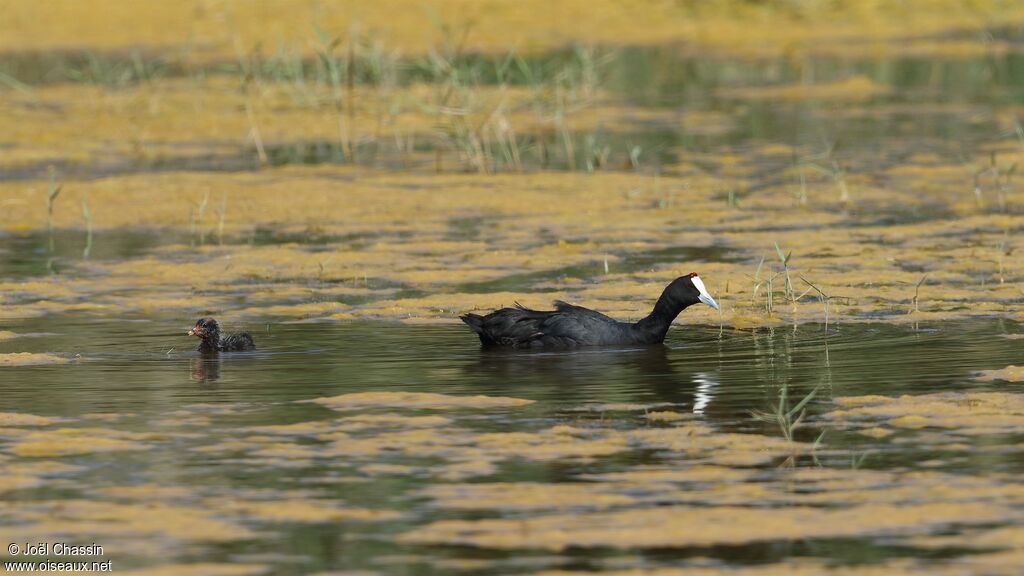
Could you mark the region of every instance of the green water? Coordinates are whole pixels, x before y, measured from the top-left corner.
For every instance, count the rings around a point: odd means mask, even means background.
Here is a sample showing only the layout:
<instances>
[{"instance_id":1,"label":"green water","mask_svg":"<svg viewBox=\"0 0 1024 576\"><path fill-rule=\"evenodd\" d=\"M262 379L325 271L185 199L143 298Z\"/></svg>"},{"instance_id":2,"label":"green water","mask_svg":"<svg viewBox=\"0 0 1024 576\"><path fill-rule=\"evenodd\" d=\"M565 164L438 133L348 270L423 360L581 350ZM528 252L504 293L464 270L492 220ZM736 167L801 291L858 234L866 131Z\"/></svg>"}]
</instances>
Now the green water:
<instances>
[{"instance_id":1,"label":"green water","mask_svg":"<svg viewBox=\"0 0 1024 576\"><path fill-rule=\"evenodd\" d=\"M65 417L63 426L166 433L167 437L143 440L141 450L47 458L11 457L6 464L53 460L76 465L76 471L47 476L39 486L7 492L0 499L4 506L65 499L118 500L100 489L141 484L180 488L182 494L152 499L195 507L205 500L252 494L285 507L295 494L331 505L358 506L400 512L399 518L377 522L305 522L238 520L255 534L225 541L190 541L159 535L121 539L93 535L120 567L154 563L141 546L154 545L176 560L256 562L276 574L359 569L388 573L446 573L444 558L475 559L473 573L524 573L551 566L597 567L615 562L638 567L674 566L696 557L732 564L769 563L796 556L823 556L861 562L935 554L909 546L893 546L889 535L768 542L726 547L683 546L642 551L587 547L559 552L400 544L393 537L440 519L539 516L546 511L517 512L496 501L493 508L461 512L436 508L420 493L426 487L451 483L433 472L443 459L394 451L348 458L315 455L327 445L316 437L283 436L281 440L309 450L313 458L267 457L203 450L228 440L254 443L252 427L317 421L332 427L335 411L303 400L366 391L404 391L515 397L537 401L522 408L421 410L382 406L347 413L438 415L451 418L452 434L522 431L600 420L624 431L650 427L639 411L596 414L588 406L609 403L660 405L710 426L714 430L779 436L778 430L751 417L751 411L772 411L782 385L796 399L818 388L797 439L811 440L826 429L821 455L799 457L798 467L849 469L851 456L866 454L861 469L907 470L943 454L927 446L866 438L835 429L816 415L831 409L832 396L914 394L1004 387L973 381L972 372L1024 362L1020 341L1000 336L1024 331L1020 324L996 319L905 327L867 324L834 325L826 336L820 325L743 332L679 324L663 347L546 353L491 353L480 350L472 333L460 326L413 326L391 323L245 325L258 342L258 351L202 359L184 334L190 319L63 316L18 321L4 327L28 335L0 344L0 351L49 351L77 359L67 365L3 368L0 411ZM689 465L679 454L639 448L592 459L537 460L503 457L492 471L469 482L565 482L642 465ZM1024 469L1016 437L978 437L979 452L947 455L940 469L953 474L1019 473ZM13 536L32 521L20 509L0 521L0 533ZM774 458L755 467L766 481L787 470ZM368 463L408 466L408 473L366 473ZM114 422L92 420L96 412L124 415ZM19 437L0 431L0 446ZM376 430L350 433L373 438Z\"/></svg>"},{"instance_id":2,"label":"green water","mask_svg":"<svg viewBox=\"0 0 1024 576\"><path fill-rule=\"evenodd\" d=\"M546 547L529 541L528 528L560 513L646 512L684 503L680 522L703 509L787 510L789 503L829 510L863 507L862 492L798 481L801 473L831 474L874 489L881 500L890 492L914 493L897 504L945 502L942 490L921 488L922 476L944 485L978 481L978 498L1017 486L1023 465L1020 428L968 433L951 426L899 427L880 415L865 419L889 435L864 435L837 419L835 398L973 392L1017 392L1020 384L978 381L977 372L1024 363L1020 323L995 317L946 323L806 325L747 331L688 325L685 312L662 348L488 354L464 326L359 321L340 323L256 321L224 328L252 332L258 351L201 358L185 333L196 318L168 315L60 314L4 320L0 328L20 335L0 342L0 353L40 352L71 361L65 364L0 368L0 411L58 418L49 424L5 426L0 418L0 544L33 539L103 544L116 570L181 562L253 563L255 573L288 574L354 570L385 574L520 574L551 568L586 570L713 567L725 570L799 560L858 565L901 561L922 574L941 562L962 563L987 550L962 544L976 530L1024 527L1024 500L992 496L1005 513L997 518L962 516L875 529L869 522L846 531L788 536L767 525L745 537L614 545L607 540ZM1024 59L1018 50L981 58L818 58L764 62L730 61L667 48L611 50L601 69L601 87L623 104L670 113L722 113L732 121L722 132L680 122L638 122L628 131L605 129L573 134L576 157L542 157L532 135L520 135L527 170L585 168L597 150L609 149L605 169L621 169L637 147L641 171L724 174L719 155L741 156L750 188L734 191L740 201L785 181L782 172L798 164L832 161L851 173L880 173L918 153L964 162L980 149L1016 147L1020 137L997 118L1024 99ZM636 432L706 426L708 443L735 433L741 444L783 439L784 430L756 415L775 413L784 390L786 411L813 393L794 438L802 447L791 456L774 451L746 460L685 451L636 441ZM85 232L58 231L51 255L44 232L0 236L0 281L91 271L82 258ZM51 163L69 178L164 170L258 170L253 152L241 146L237 154L108 160L87 167L54 160L4 170L0 180L41 179ZM512 498L459 508L429 490L499 483L606 487L616 501L530 507ZM861 74L890 90L860 103L728 97L721 89L839 80ZM340 412L309 400L367 392L409 392L510 397L534 401L519 407L421 409L392 401ZM573 442L513 453L489 443L488 434L522 433L530 438L562 426L632 439L601 455L584 455ZM195 243L195 235L148 230L101 230L93 238L92 261L129 261L166 245ZM416 543L408 538L439 521L498 519L522 522L503 542ZM0 55L0 71L33 85L82 79L66 66L89 67L85 56ZM747 259L753 272L759 255L735 253L726 246L682 247L641 254L621 254L615 272L633 272L668 263ZM457 285L458 292L538 291L563 276L590 279L602 271L598 263ZM853 227L950 217L951 207L858 202ZM327 509L365 508L383 513L379 520L278 516L228 506L234 501L268 503L286 513L296 501ZM374 239L366 236L316 238L262 227L228 243L304 242L313 250L341 250ZM333 142L268 145L270 165L344 162ZM631 484L606 480L608 474L650 469L687 473L703 466L714 466L721 479ZM397 151L373 144L356 150L359 163L380 168L402 168ZM71 455L26 453L27 438L40 433L56 448L64 437L85 439ZM462 63L477 85L493 84L493 61L475 56ZM452 219L448 239L477 239L487 220ZM558 71L571 53L542 54L529 66ZM796 157L762 154L761 145L793 144ZM192 514L164 529L162 506ZM146 74L173 76L184 72L149 61ZM915 539L936 534L963 538L937 546ZM0 294L0 304L38 298L28 292ZM62 503L99 503L99 510L62 510ZM422 80L423 71L408 63L402 82ZM1020 31L1000 31L998 36L1019 46ZM388 422L365 424L366 416L399 415ZM120 515L104 516L101 505L122 506ZM130 59L92 67L120 70ZM266 426L305 425L290 431L267 431ZM678 420L650 419L658 411L673 413ZM152 490L132 496L131 486Z\"/></svg>"},{"instance_id":3,"label":"green water","mask_svg":"<svg viewBox=\"0 0 1024 576\"><path fill-rule=\"evenodd\" d=\"M606 48L585 59L575 49L533 54L500 76L504 84L550 91L561 79L591 76L609 101L666 115L658 120L640 116L570 134L572 158L560 136L521 134L516 138L526 170L607 170L634 169L674 173L682 161L717 175L721 169L715 156L724 152L743 154L755 169L757 183L740 195L780 183L779 172L798 163L836 161L847 172L879 171L903 163L914 153L933 153L947 159L964 159L992 143L1014 143L1021 136L999 119L1024 97L1024 56L1020 54L1021 30L1003 29L992 33L1016 49L979 56L935 56L895 55L881 59L865 56L813 56L792 60L741 60L695 54L681 46ZM0 53L0 72L31 86L70 81L121 88L152 79L181 77L186 70L159 57L136 54L70 54ZM0 180L46 178L48 166L56 166L64 176L88 177L141 172L188 171L245 171L261 169L254 147L242 146L237 153L167 154L147 159L107 157L91 165L80 165L56 158L34 164L12 166L0 173ZM728 90L836 82L856 76L868 79L886 91L864 99L803 98L798 100L731 94ZM387 169L432 169L437 141L431 134L416 134L414 149L421 155L411 160L384 139L355 144L355 163ZM270 166L351 162L336 141L311 140L285 143L267 142L265 153ZM469 55L454 62L461 85L471 88L500 85L497 70L507 68L506 56ZM437 81L419 58L397 64L397 85ZM778 142L797 147L796 156L761 155L756 146ZM265 81L289 84L291 76L282 75L272 57L262 62ZM203 74L238 76L237 62L210 64ZM326 82L314 61L304 63L306 82ZM720 129L711 129L700 113L722 114L729 121ZM493 158L492 171L513 171L501 156ZM358 76L356 81L373 86L375 78ZM458 161L448 161L449 169L459 169ZM697 114L696 120L687 120L684 114Z\"/></svg>"}]
</instances>

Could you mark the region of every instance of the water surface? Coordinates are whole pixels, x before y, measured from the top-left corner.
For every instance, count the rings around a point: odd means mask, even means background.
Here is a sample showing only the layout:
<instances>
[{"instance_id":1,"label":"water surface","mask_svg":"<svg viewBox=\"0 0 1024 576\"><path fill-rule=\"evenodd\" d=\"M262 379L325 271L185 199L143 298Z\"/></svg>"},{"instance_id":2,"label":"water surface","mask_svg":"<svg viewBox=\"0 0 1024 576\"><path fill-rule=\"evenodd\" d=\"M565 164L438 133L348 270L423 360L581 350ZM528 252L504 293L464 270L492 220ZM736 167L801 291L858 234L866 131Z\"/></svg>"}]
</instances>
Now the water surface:
<instances>
[{"instance_id":1,"label":"water surface","mask_svg":"<svg viewBox=\"0 0 1024 576\"><path fill-rule=\"evenodd\" d=\"M36 481L6 492L0 535L36 534L98 541L120 567L151 565L150 550L192 561L250 563L272 572L363 569L381 573L448 572L460 561L472 573L529 573L541 568L773 564L797 557L838 558L857 563L934 557L934 549L913 544L912 538L958 529L949 520L912 519L895 532L865 525L844 537L775 538L737 525L740 540L618 547L597 542L547 549L525 542L449 546L432 540L429 530L442 520L541 519L561 513L638 514L682 503L693 513L739 504L755 510L783 505L780 484L815 469L855 484L883 472L891 489L915 488L918 471L965 479L1018 475L1022 470L1016 435L961 436L955 429L893 429L893 435L876 439L850 431L823 415L835 411L834 397L1008 390L1006 383L976 381L975 372L1024 362L1020 341L1002 336L1024 332L1020 324L996 319L900 327L882 324L815 325L747 331L679 325L662 348L487 353L462 326L412 326L393 323L309 323L248 325L259 350L203 359L184 335L188 319L153 317L113 318L66 315L14 322L9 329L26 335L0 343L0 351L59 352L70 364L4 368L0 412L27 412L59 419L45 425L2 428L5 467ZM508 397L534 401L525 405L412 408L398 396L341 396L382 392L436 393L456 397ZM784 387L792 405L816 389L790 454L779 428L751 415L774 412ZM568 506L539 505L513 487L568 488ZM645 434L685 426L704 441L674 449ZM808 490L838 498L814 506L858 507L847 487L808 483ZM73 509L84 501L119 504L109 519ZM195 532L162 527L153 510L198 527ZM471 487L501 486L507 497L474 496ZM351 406L310 403L313 398L363 398ZM680 474L675 483L642 478L651 471ZM113 521L136 526L130 535L104 525ZM87 443L63 454L64 437ZM641 474L629 482L613 479L620 473ZM711 494L727 501L689 502ZM943 553L956 557L970 554L954 547ZM925 431L941 440L915 441ZM701 449L722 443L714 454ZM970 449L943 446L968 442ZM814 451L807 447L824 431Z\"/></svg>"},{"instance_id":2,"label":"water surface","mask_svg":"<svg viewBox=\"0 0 1024 576\"><path fill-rule=\"evenodd\" d=\"M689 45L591 46L525 54L456 53L443 74L423 54L372 61L362 49L346 57L355 72L341 99L322 58L281 46L278 55L241 45L209 61L168 52L57 49L0 53L0 98L11 115L0 175L0 542L99 543L117 572L152 569L164 574L569 574L678 569L689 575L846 574L1019 574L1024 566L1023 397L1014 365L1024 364L1021 317L1019 164L1024 70L1021 29L891 39L886 46L851 38L782 58L706 52ZM522 301L536 307L557 296L635 320L670 278L698 269L725 311L687 310L663 347L552 352L485 351L454 316ZM257 351L201 358L185 331L203 313L254 335ZM50 235L45 194L59 183ZM830 309L802 278L831 294Z\"/></svg>"}]
</instances>

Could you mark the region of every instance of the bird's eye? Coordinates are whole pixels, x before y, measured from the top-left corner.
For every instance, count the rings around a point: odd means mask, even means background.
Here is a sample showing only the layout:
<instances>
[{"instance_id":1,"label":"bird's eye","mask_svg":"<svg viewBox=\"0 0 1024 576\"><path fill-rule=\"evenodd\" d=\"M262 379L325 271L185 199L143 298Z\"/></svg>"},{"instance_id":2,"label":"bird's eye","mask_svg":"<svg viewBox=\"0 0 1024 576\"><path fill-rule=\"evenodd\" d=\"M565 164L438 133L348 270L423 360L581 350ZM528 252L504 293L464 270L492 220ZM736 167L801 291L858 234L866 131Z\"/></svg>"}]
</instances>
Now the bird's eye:
<instances>
[{"instance_id":1,"label":"bird's eye","mask_svg":"<svg viewBox=\"0 0 1024 576\"><path fill-rule=\"evenodd\" d=\"M699 275L695 272L691 272L689 275L690 278L694 278L698 276Z\"/></svg>"}]
</instances>

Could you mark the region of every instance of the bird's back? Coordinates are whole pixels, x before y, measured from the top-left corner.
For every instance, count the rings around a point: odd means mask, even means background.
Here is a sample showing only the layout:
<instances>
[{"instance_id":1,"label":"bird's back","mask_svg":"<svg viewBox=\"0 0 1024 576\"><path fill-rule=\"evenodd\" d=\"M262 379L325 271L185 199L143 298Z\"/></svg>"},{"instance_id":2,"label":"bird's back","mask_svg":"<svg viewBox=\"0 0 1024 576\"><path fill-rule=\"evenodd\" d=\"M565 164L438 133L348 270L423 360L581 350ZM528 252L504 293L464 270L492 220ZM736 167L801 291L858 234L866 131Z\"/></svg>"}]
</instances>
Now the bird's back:
<instances>
[{"instance_id":1,"label":"bird's back","mask_svg":"<svg viewBox=\"0 0 1024 576\"><path fill-rule=\"evenodd\" d=\"M515 307L501 309L486 315L466 314L460 318L478 334L484 346L504 346L517 348L536 347L567 347L623 344L632 342L629 325L617 321L596 311L556 301L554 311L538 311L525 308L517 303Z\"/></svg>"},{"instance_id":2,"label":"bird's back","mask_svg":"<svg viewBox=\"0 0 1024 576\"><path fill-rule=\"evenodd\" d=\"M222 338L219 344L220 351L243 351L255 349L254 341L250 334L246 333L239 333L237 334L232 334Z\"/></svg>"}]
</instances>

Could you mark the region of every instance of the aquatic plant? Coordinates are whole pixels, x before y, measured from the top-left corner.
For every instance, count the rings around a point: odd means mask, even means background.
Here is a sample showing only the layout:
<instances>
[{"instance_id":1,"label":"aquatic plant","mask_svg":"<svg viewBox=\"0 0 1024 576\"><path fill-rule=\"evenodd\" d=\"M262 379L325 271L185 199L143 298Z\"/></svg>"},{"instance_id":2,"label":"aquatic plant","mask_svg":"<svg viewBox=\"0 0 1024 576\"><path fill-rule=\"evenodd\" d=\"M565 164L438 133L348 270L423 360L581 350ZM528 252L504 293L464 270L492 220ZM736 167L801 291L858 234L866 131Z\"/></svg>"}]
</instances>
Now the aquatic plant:
<instances>
[{"instance_id":1,"label":"aquatic plant","mask_svg":"<svg viewBox=\"0 0 1024 576\"><path fill-rule=\"evenodd\" d=\"M995 189L998 208L1000 213L1006 213L1008 208L1008 197L1011 186L1011 180L1017 169L1017 163L1000 165L997 161L997 154L993 150L989 157L989 163L987 167L976 170L974 174L974 185L973 189L976 202L979 209L985 209L982 181L986 178L990 178ZM1022 133L1018 132L1019 139ZM1020 130L1019 123L1016 128Z\"/></svg>"},{"instance_id":2,"label":"aquatic plant","mask_svg":"<svg viewBox=\"0 0 1024 576\"><path fill-rule=\"evenodd\" d=\"M1005 283L1004 268L1004 259L1013 252L1013 248L1010 243L1009 238L1009 230L1005 230L1002 239L996 247L997 255L998 275L1000 284Z\"/></svg>"},{"instance_id":3,"label":"aquatic plant","mask_svg":"<svg viewBox=\"0 0 1024 576\"><path fill-rule=\"evenodd\" d=\"M812 289L817 293L824 306L825 319L824 320L824 330L827 334L829 323L829 306L831 299L831 297L804 277L805 276L799 275L800 279L804 282ZM801 298L809 292L805 291L798 299ZM827 344L826 346L826 354L827 352Z\"/></svg>"},{"instance_id":4,"label":"aquatic plant","mask_svg":"<svg viewBox=\"0 0 1024 576\"><path fill-rule=\"evenodd\" d=\"M676 186L663 186L660 176L660 170L654 173L654 180L653 184L655 196L659 198L657 207L665 209L673 208L675 205ZM690 189L689 182L684 182L680 188L686 196Z\"/></svg>"},{"instance_id":5,"label":"aquatic plant","mask_svg":"<svg viewBox=\"0 0 1024 576\"><path fill-rule=\"evenodd\" d=\"M633 170L638 170L640 165L640 157L642 153L642 149L639 145L635 145L630 148L629 154L629 158L630 164Z\"/></svg>"},{"instance_id":6,"label":"aquatic plant","mask_svg":"<svg viewBox=\"0 0 1024 576\"><path fill-rule=\"evenodd\" d=\"M93 242L93 232L91 215L88 206L87 197L83 196L82 200L81 200L82 214L86 227L86 242L83 251L83 259L89 259Z\"/></svg>"},{"instance_id":7,"label":"aquatic plant","mask_svg":"<svg viewBox=\"0 0 1024 576\"><path fill-rule=\"evenodd\" d=\"M52 253L55 249L53 215L54 202L62 189L62 185L56 184L56 176L55 169L52 165L47 168L49 176L47 198L47 219L48 241L48 250Z\"/></svg>"},{"instance_id":8,"label":"aquatic plant","mask_svg":"<svg viewBox=\"0 0 1024 576\"><path fill-rule=\"evenodd\" d=\"M223 245L223 236L228 197L226 190L222 195L222 201L220 206L216 210L218 217L218 221L217 236L219 245Z\"/></svg>"},{"instance_id":9,"label":"aquatic plant","mask_svg":"<svg viewBox=\"0 0 1024 576\"><path fill-rule=\"evenodd\" d=\"M522 170L532 160L544 168L557 161L570 170L606 168L614 149L602 139L600 128L578 135L572 121L575 114L595 101L602 81L601 69L616 52L580 45L568 53L523 58L513 50L494 56L464 50L473 24L457 25L438 19L436 25L445 41L419 55L400 58L397 51L352 25L346 34L334 34L318 26L313 27L312 55L303 45L280 41L268 57L261 53L261 44L249 48L238 35L233 37L234 60L199 61L191 44L184 46L178 54L156 56L133 50L129 56L88 54L79 59L67 54L51 64L76 81L120 88L138 84L152 84L166 76L188 78L199 91L219 77L238 79L239 110L243 112L245 131L239 135L259 167L321 160L320 145L295 142L282 145L272 142L275 122L266 116L267 106L277 107L278 94L289 98L294 109L328 110L335 129L324 159L333 162L370 162L387 152L405 166L413 165L416 135L399 117L423 112L434 115L434 137L430 143L437 171L445 170L444 157L454 152L460 159L460 168L485 173ZM133 121L136 153L148 142L141 124ZM422 87L430 87L436 97L428 104L411 93ZM625 150L632 168L637 169L639 147ZM193 101L197 114L202 113L210 99L197 97ZM162 92L149 99L152 107L169 96ZM519 86L529 86L530 95L526 99Z\"/></svg>"},{"instance_id":10,"label":"aquatic plant","mask_svg":"<svg viewBox=\"0 0 1024 576\"><path fill-rule=\"evenodd\" d=\"M808 192L805 172L801 169L800 160L794 147L793 158L793 166L796 173L799 184L799 188L794 191L794 198L797 204L802 207L806 207L808 203Z\"/></svg>"},{"instance_id":11,"label":"aquatic plant","mask_svg":"<svg viewBox=\"0 0 1024 576\"><path fill-rule=\"evenodd\" d=\"M783 250L779 247L778 243L775 243L775 250L782 266L781 274L785 275L785 282L784 286L786 298L787 298L795 302L794 291L789 271L789 265L792 255L792 250L788 254L784 254Z\"/></svg>"},{"instance_id":12,"label":"aquatic plant","mask_svg":"<svg viewBox=\"0 0 1024 576\"><path fill-rule=\"evenodd\" d=\"M321 283L323 283L327 264L333 259L333 254L325 259L317 262L318 270L318 278Z\"/></svg>"},{"instance_id":13,"label":"aquatic plant","mask_svg":"<svg viewBox=\"0 0 1024 576\"><path fill-rule=\"evenodd\" d=\"M0 72L0 85L16 90L25 95L31 95L32 90L31 86L23 82L22 82L10 75Z\"/></svg>"},{"instance_id":14,"label":"aquatic plant","mask_svg":"<svg viewBox=\"0 0 1024 576\"><path fill-rule=\"evenodd\" d=\"M735 188L731 187L727 190L726 199L726 204L727 208L734 209L738 208L739 204L738 199Z\"/></svg>"},{"instance_id":15,"label":"aquatic plant","mask_svg":"<svg viewBox=\"0 0 1024 576\"><path fill-rule=\"evenodd\" d=\"M855 453L851 454L850 465L851 470L857 470L861 469L869 454L866 450L859 453Z\"/></svg>"},{"instance_id":16,"label":"aquatic plant","mask_svg":"<svg viewBox=\"0 0 1024 576\"><path fill-rule=\"evenodd\" d=\"M197 200L190 208L190 214L189 218L190 226L190 246L195 247L197 235L198 237L200 246L205 243L205 231L201 228L201 224L209 198L209 190L206 190L201 200Z\"/></svg>"},{"instance_id":17,"label":"aquatic plant","mask_svg":"<svg viewBox=\"0 0 1024 576\"><path fill-rule=\"evenodd\" d=\"M912 309L907 313L914 313L919 312L919 294L920 288L927 278L929 274L925 273L915 285L914 295L912 301Z\"/></svg>"},{"instance_id":18,"label":"aquatic plant","mask_svg":"<svg viewBox=\"0 0 1024 576\"><path fill-rule=\"evenodd\" d=\"M839 147L839 140L831 142L826 142L824 152L807 157L801 164L821 173L832 179L839 192L838 202L843 209L848 209L851 202L850 192L846 182L846 174L835 154ZM801 192L803 197L806 200L806 189Z\"/></svg>"},{"instance_id":19,"label":"aquatic plant","mask_svg":"<svg viewBox=\"0 0 1024 576\"><path fill-rule=\"evenodd\" d=\"M765 293L763 309L766 315L771 316L774 310L774 306L775 292L774 287L775 279L781 275L786 274L788 287L788 271L785 270L774 273L762 279L761 272L766 258L763 255L753 276L746 275L753 280L752 301L756 301L758 293L763 286L765 289ZM783 258L783 265L788 260L782 256L780 251L780 258Z\"/></svg>"},{"instance_id":20,"label":"aquatic plant","mask_svg":"<svg viewBox=\"0 0 1024 576\"><path fill-rule=\"evenodd\" d=\"M257 159L261 167L266 167L269 163L260 129L254 112L253 101L256 96L253 86L260 78L260 67L252 63L253 57L245 53L236 37L236 47L238 62L238 67L241 77L241 84L240 89L245 96L244 101L244 108L249 128L245 141L254 143L257 154Z\"/></svg>"},{"instance_id":21,"label":"aquatic plant","mask_svg":"<svg viewBox=\"0 0 1024 576\"><path fill-rule=\"evenodd\" d=\"M793 407L789 408L789 400L788 381L783 380L780 386L778 394L778 400L772 412L752 411L751 414L755 419L777 425L784 438L790 442L794 442L794 433L801 426L806 415L806 407L810 401L814 399L821 385L816 386ZM824 436L818 436L818 442Z\"/></svg>"},{"instance_id":22,"label":"aquatic plant","mask_svg":"<svg viewBox=\"0 0 1024 576\"><path fill-rule=\"evenodd\" d=\"M343 60L335 55L335 49L343 43L342 37L331 37L318 26L314 26L314 30L319 40L319 44L316 49L316 53L327 74L338 133L339 144L345 161L352 161L353 155L351 136L351 124L346 122L345 110L346 99L343 95L343 77L348 96L353 97L352 81L354 72L352 48L352 41L349 42L349 52L347 57ZM350 111L348 116L351 120L353 103L350 99L347 103Z\"/></svg>"},{"instance_id":23,"label":"aquatic plant","mask_svg":"<svg viewBox=\"0 0 1024 576\"><path fill-rule=\"evenodd\" d=\"M753 276L747 276L752 279L753 284L751 294L751 299L752 303L756 301L757 295L762 283L760 277L761 271L764 265L765 257L762 255L758 265Z\"/></svg>"},{"instance_id":24,"label":"aquatic plant","mask_svg":"<svg viewBox=\"0 0 1024 576\"><path fill-rule=\"evenodd\" d=\"M611 148L607 145L598 143L598 136L596 133L586 134L584 141L584 156L587 172L591 173L605 165L611 152Z\"/></svg>"}]
</instances>

